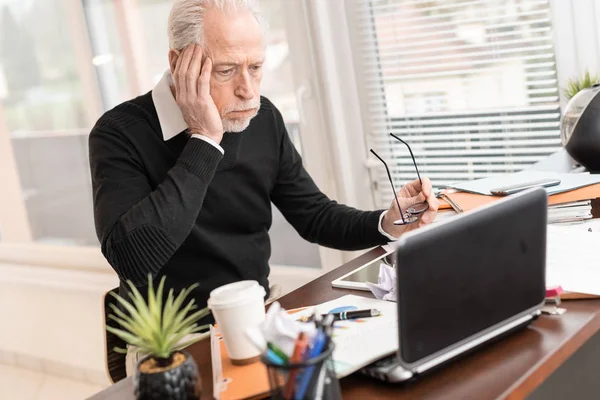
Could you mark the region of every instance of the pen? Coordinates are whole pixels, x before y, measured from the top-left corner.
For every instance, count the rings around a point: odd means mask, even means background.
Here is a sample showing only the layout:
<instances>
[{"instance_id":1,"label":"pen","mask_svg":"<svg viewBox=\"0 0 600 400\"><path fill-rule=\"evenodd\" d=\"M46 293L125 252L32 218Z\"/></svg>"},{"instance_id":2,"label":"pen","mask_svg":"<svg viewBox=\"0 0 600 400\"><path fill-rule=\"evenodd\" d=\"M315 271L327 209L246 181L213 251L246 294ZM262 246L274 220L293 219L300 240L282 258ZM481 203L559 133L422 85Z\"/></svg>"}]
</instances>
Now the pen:
<instances>
[{"instance_id":1,"label":"pen","mask_svg":"<svg viewBox=\"0 0 600 400\"><path fill-rule=\"evenodd\" d=\"M448 196L443 193L440 193L439 196L441 198L449 204L453 209L456 213L462 213L463 211L463 209L455 202Z\"/></svg>"},{"instance_id":2,"label":"pen","mask_svg":"<svg viewBox=\"0 0 600 400\"><path fill-rule=\"evenodd\" d=\"M294 400L303 400L308 389L315 367L316 366L312 365L305 368L302 374L299 378L299 385L295 393ZM320 355L323 350L325 343L326 339L325 334L321 329L319 329L315 338L313 346L307 353L307 357L303 360L307 361L312 359Z\"/></svg>"},{"instance_id":3,"label":"pen","mask_svg":"<svg viewBox=\"0 0 600 400\"><path fill-rule=\"evenodd\" d=\"M333 321L337 321L353 319L373 317L381 315L380 311L376 309L371 309L369 310L365 310L345 311L338 313L334 313L326 314L322 315L322 319L332 314L333 318ZM307 323L309 321L314 317L305 317L300 320Z\"/></svg>"},{"instance_id":4,"label":"pen","mask_svg":"<svg viewBox=\"0 0 600 400\"><path fill-rule=\"evenodd\" d=\"M379 316L381 314L379 310L375 309L369 310L363 310L347 311L343 311L339 313L335 313L329 314L334 316L334 321L353 319Z\"/></svg>"},{"instance_id":5,"label":"pen","mask_svg":"<svg viewBox=\"0 0 600 400\"><path fill-rule=\"evenodd\" d=\"M268 349L270 349L274 353L287 364L288 362L288 358L286 354L275 345L272 343L268 343L267 345Z\"/></svg>"},{"instance_id":6,"label":"pen","mask_svg":"<svg viewBox=\"0 0 600 400\"><path fill-rule=\"evenodd\" d=\"M272 350L268 348L267 349L265 353L267 359L272 363L278 365L284 365L285 363L283 359L279 356Z\"/></svg>"},{"instance_id":7,"label":"pen","mask_svg":"<svg viewBox=\"0 0 600 400\"><path fill-rule=\"evenodd\" d=\"M308 338L304 332L300 332L296 340L294 349L293 354L291 358L291 363L294 364L301 363L308 345ZM293 395L295 387L296 377L298 369L294 368L290 373L286 384L284 390L284 399L291 399Z\"/></svg>"},{"instance_id":8,"label":"pen","mask_svg":"<svg viewBox=\"0 0 600 400\"><path fill-rule=\"evenodd\" d=\"M323 364L319 370L315 371L314 370L308 386L310 388L316 388L316 392L314 394L316 399L322 399L322 394L324 382L325 375L328 367ZM329 350L331 343L332 337L331 337L333 328L334 318L334 314L328 314L323 320L323 332L325 337L322 354Z\"/></svg>"}]
</instances>

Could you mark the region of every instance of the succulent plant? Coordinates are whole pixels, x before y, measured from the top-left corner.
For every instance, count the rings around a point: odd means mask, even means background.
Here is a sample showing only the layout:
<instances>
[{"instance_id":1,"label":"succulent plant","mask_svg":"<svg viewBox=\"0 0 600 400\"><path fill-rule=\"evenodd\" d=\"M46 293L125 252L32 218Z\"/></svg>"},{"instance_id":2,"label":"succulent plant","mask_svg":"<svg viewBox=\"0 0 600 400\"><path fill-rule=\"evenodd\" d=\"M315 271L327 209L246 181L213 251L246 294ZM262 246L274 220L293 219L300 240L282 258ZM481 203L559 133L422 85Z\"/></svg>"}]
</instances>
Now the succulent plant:
<instances>
[{"instance_id":1,"label":"succulent plant","mask_svg":"<svg viewBox=\"0 0 600 400\"><path fill-rule=\"evenodd\" d=\"M171 362L172 354L201 339L208 334L186 342L182 342L186 335L199 332L209 327L209 325L198 325L198 321L210 313L208 307L198 310L193 298L183 307L183 303L197 284L190 286L175 296L172 288L163 303L163 295L165 276L161 280L155 293L151 276L148 276L148 298L147 302L136 287L128 280L131 302L116 294L112 294L123 307L126 313L113 304L109 305L114 313L108 317L120 324L122 329L106 326L106 329L119 337L129 344L137 347L139 351L154 357L160 366L167 367ZM114 348L116 352L126 353L126 349Z\"/></svg>"},{"instance_id":2,"label":"succulent plant","mask_svg":"<svg viewBox=\"0 0 600 400\"><path fill-rule=\"evenodd\" d=\"M600 83L600 77L597 75L591 75L589 71L586 71L582 77L570 79L567 81L567 85L563 92L567 100L569 100L573 97L580 91L586 88L592 87L595 83Z\"/></svg>"}]
</instances>

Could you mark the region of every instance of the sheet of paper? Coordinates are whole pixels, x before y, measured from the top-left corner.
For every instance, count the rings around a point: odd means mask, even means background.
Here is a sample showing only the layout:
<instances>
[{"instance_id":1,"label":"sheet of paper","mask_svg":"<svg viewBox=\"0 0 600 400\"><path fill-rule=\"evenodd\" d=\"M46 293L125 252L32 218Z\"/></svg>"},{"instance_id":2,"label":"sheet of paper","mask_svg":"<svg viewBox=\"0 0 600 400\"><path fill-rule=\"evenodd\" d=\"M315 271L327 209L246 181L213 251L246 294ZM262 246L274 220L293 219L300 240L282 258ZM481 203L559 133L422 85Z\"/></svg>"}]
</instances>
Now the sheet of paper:
<instances>
[{"instance_id":1,"label":"sheet of paper","mask_svg":"<svg viewBox=\"0 0 600 400\"><path fill-rule=\"evenodd\" d=\"M569 226L555 226L549 225L547 235L546 286L560 285L566 291L590 294L600 295L600 253L598 249L600 242L600 232L590 232Z\"/></svg>"},{"instance_id":2,"label":"sheet of paper","mask_svg":"<svg viewBox=\"0 0 600 400\"><path fill-rule=\"evenodd\" d=\"M333 355L336 374L340 379L377 360L398 351L397 303L352 295L347 295L316 306L318 313L324 313L366 309L377 309L381 312L381 316L361 319L335 322L334 327L333 340L336 346ZM312 314L313 307L292 315L298 318Z\"/></svg>"},{"instance_id":3,"label":"sheet of paper","mask_svg":"<svg viewBox=\"0 0 600 400\"><path fill-rule=\"evenodd\" d=\"M497 176L450 185L451 188L468 192L491 196L490 190L513 185L526 183L544 179L561 179L561 184L554 186L545 188L548 194L560 193L572 190L593 184L600 183L600 174L582 174L560 173L544 171L530 170L526 170L515 173Z\"/></svg>"}]
</instances>

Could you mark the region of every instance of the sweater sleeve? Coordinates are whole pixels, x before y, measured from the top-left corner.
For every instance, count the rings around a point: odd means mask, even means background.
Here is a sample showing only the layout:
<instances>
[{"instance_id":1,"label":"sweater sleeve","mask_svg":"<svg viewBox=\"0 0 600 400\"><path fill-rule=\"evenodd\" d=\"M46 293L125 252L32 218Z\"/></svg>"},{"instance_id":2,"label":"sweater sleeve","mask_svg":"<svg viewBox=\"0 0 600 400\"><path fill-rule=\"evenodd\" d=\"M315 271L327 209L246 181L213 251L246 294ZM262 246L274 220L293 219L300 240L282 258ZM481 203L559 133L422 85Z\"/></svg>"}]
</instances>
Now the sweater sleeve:
<instances>
[{"instance_id":1,"label":"sweater sleeve","mask_svg":"<svg viewBox=\"0 0 600 400\"><path fill-rule=\"evenodd\" d=\"M271 195L271 200L303 238L314 243L341 250L359 250L387 243L387 239L379 232L379 218L383 210L375 211L363 211L336 203L321 192L303 166L302 159L290 139L279 111L273 107L277 128L281 136L281 140L279 152L279 168L274 189Z\"/></svg>"},{"instance_id":2,"label":"sweater sleeve","mask_svg":"<svg viewBox=\"0 0 600 400\"><path fill-rule=\"evenodd\" d=\"M222 155L220 151L212 145L203 140L188 140L179 157L162 182L153 189L147 177L142 164L132 147L117 128L106 125L96 125L89 136L89 152L93 191L94 215L96 230L103 254L122 280L130 280L136 285L145 285L149 273L155 276L188 236L202 206L205 195Z\"/></svg>"}]
</instances>

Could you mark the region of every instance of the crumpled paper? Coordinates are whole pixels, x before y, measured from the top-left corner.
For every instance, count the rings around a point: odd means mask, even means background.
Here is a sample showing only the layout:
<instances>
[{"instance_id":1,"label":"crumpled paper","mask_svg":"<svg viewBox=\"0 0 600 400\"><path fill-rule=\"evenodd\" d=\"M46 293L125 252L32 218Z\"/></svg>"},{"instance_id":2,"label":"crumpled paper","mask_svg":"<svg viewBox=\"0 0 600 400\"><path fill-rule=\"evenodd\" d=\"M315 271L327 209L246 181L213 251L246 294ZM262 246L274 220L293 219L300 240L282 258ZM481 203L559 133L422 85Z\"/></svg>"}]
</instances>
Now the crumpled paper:
<instances>
[{"instance_id":1,"label":"crumpled paper","mask_svg":"<svg viewBox=\"0 0 600 400\"><path fill-rule=\"evenodd\" d=\"M309 339L315 338L317 328L314 323L303 323L297 320L286 312L276 300L271 305L269 309L266 313L265 320L258 326L254 326L247 329L245 333L247 338L262 352L266 349L268 343L274 344L289 357L292 357L297 338L300 332L304 332Z\"/></svg>"},{"instance_id":2,"label":"crumpled paper","mask_svg":"<svg viewBox=\"0 0 600 400\"><path fill-rule=\"evenodd\" d=\"M396 290L396 269L382 263L380 267L378 278L378 283L376 284L369 282L365 282L367 286L375 296L377 299L384 300L393 301L397 301Z\"/></svg>"}]
</instances>

